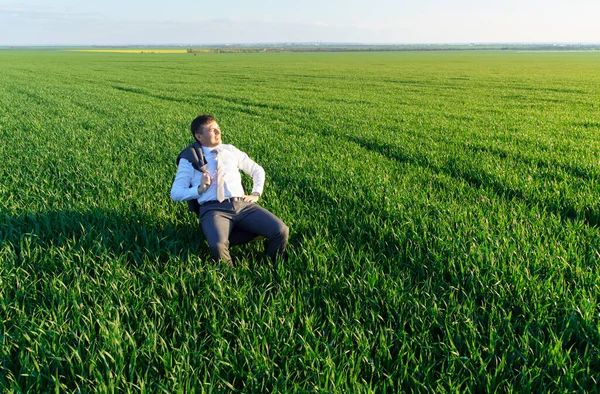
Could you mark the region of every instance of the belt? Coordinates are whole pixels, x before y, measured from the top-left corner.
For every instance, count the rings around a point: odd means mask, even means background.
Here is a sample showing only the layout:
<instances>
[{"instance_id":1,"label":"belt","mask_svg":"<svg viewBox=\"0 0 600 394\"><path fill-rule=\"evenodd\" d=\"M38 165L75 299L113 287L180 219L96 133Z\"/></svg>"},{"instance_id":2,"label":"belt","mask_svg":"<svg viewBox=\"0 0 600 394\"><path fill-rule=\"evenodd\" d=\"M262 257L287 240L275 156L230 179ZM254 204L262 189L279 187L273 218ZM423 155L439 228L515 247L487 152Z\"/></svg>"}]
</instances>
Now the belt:
<instances>
[{"instance_id":1,"label":"belt","mask_svg":"<svg viewBox=\"0 0 600 394\"><path fill-rule=\"evenodd\" d=\"M239 201L243 201L245 199L242 197L231 197L229 198L225 198L222 202L222 203L229 202ZM217 200L210 200L199 204L202 206L213 204L219 204L220 202Z\"/></svg>"}]
</instances>

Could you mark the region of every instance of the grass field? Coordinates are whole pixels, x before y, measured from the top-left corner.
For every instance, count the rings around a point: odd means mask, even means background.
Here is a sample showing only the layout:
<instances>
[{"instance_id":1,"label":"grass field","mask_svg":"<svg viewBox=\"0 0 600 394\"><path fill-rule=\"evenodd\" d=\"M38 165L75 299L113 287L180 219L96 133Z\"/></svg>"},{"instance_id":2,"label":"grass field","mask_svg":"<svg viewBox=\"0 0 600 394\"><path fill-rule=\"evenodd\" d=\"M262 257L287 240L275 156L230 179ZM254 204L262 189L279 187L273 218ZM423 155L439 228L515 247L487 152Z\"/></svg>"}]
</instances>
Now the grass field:
<instances>
[{"instance_id":1,"label":"grass field","mask_svg":"<svg viewBox=\"0 0 600 394\"><path fill-rule=\"evenodd\" d=\"M218 54L151 56L114 53L0 51L0 369L0 387L13 391L152 392L288 391L349 392L510 392L595 390L600 379L600 53L442 52L318 54ZM263 257L260 242L232 249L236 268L212 265L195 219L184 204L170 201L168 192L176 170L174 158L190 142L189 123L199 113L215 114L227 141L242 149L265 168L268 182L261 203L284 220L291 229L289 264L270 267Z\"/></svg>"}]
</instances>

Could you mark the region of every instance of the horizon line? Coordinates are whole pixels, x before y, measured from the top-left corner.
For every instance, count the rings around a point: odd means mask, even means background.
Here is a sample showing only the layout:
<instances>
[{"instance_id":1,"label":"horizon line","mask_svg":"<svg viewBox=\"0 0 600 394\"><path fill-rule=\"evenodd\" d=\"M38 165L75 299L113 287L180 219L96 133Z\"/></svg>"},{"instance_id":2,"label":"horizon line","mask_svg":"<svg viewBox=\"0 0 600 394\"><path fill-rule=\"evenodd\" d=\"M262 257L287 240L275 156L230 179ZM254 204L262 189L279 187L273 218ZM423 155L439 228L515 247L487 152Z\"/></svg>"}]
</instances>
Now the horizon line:
<instances>
[{"instance_id":1,"label":"horizon line","mask_svg":"<svg viewBox=\"0 0 600 394\"><path fill-rule=\"evenodd\" d=\"M355 46L359 45L376 46L429 46L438 45L442 46L455 45L559 45L600 45L600 42L572 41L484 41L455 42L397 43L361 42L312 41L284 41L280 42L275 41L271 42L257 42L245 43L241 42L233 43L196 43L192 44L188 43L131 43L109 44L0 44L1 48L10 47L16 48L19 47L78 47L133 47L137 46L148 47L165 47L176 46L180 47L227 46L253 46L306 45L316 46L329 45L340 45Z\"/></svg>"}]
</instances>

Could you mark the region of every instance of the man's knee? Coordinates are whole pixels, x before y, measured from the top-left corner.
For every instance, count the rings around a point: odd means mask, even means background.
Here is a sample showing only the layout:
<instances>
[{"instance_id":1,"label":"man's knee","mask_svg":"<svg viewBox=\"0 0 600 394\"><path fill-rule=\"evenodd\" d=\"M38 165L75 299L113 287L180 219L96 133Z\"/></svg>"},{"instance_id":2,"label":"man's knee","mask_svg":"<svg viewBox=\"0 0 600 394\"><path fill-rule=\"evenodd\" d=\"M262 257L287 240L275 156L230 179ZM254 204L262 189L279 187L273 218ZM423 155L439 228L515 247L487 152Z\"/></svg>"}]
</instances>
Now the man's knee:
<instances>
[{"instance_id":1,"label":"man's knee","mask_svg":"<svg viewBox=\"0 0 600 394\"><path fill-rule=\"evenodd\" d=\"M289 228L286 224L281 221L280 221L278 226L277 226L275 230L268 239L274 241L278 241L282 243L287 243L287 242L289 235Z\"/></svg>"},{"instance_id":2,"label":"man's knee","mask_svg":"<svg viewBox=\"0 0 600 394\"><path fill-rule=\"evenodd\" d=\"M209 245L211 257L215 260L219 260L228 256L229 241L225 240L226 241L219 241L213 244Z\"/></svg>"},{"instance_id":3,"label":"man's knee","mask_svg":"<svg viewBox=\"0 0 600 394\"><path fill-rule=\"evenodd\" d=\"M284 223L282 221L279 230L279 234L281 234L282 239L287 240L289 236L289 227Z\"/></svg>"}]
</instances>

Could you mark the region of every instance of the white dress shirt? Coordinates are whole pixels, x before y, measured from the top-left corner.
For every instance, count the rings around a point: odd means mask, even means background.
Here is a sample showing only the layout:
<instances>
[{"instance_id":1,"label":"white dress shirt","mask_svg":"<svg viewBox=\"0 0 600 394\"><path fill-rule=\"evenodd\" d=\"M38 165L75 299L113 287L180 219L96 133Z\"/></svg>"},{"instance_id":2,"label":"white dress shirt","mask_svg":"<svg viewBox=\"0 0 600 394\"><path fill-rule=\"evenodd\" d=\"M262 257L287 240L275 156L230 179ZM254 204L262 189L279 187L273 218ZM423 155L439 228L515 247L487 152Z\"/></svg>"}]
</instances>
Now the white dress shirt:
<instances>
[{"instance_id":1,"label":"white dress shirt","mask_svg":"<svg viewBox=\"0 0 600 394\"><path fill-rule=\"evenodd\" d=\"M177 172L171 190L171 198L175 201L197 199L200 204L204 202L217 199L217 184L216 180L217 166L216 155L211 151L218 149L223 170L225 197L241 197L245 194L242 186L240 168L253 179L252 191L262 194L265 178L265 173L263 168L251 159L246 154L230 144L222 144L212 149L201 146L207 163L207 171L213 179L208 189L200 195L197 188L201 185L202 173L194 169L191 162L183 158L180 159Z\"/></svg>"}]
</instances>

